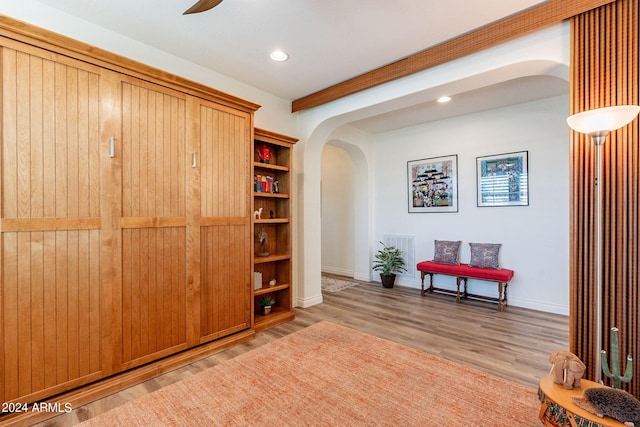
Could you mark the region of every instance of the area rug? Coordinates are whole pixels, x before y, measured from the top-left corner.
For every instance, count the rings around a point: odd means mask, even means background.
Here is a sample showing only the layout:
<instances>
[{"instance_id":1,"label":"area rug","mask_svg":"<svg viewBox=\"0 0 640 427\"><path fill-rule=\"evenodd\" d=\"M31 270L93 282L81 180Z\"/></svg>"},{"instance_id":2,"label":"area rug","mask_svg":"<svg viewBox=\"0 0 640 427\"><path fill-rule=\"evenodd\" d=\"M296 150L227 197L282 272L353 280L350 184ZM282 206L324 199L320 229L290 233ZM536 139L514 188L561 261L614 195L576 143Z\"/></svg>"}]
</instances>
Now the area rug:
<instances>
[{"instance_id":1,"label":"area rug","mask_svg":"<svg viewBox=\"0 0 640 427\"><path fill-rule=\"evenodd\" d=\"M357 282L331 277L325 276L321 276L321 290L328 292L337 292L344 289L352 287L357 285Z\"/></svg>"},{"instance_id":2,"label":"area rug","mask_svg":"<svg viewBox=\"0 0 640 427\"><path fill-rule=\"evenodd\" d=\"M272 426L490 426L494 427L539 426L537 416L539 404L534 390L416 350L329 322L323 321L245 353L214 367L137 399L87 421L82 426L250 426L257 425Z\"/></svg>"}]
</instances>

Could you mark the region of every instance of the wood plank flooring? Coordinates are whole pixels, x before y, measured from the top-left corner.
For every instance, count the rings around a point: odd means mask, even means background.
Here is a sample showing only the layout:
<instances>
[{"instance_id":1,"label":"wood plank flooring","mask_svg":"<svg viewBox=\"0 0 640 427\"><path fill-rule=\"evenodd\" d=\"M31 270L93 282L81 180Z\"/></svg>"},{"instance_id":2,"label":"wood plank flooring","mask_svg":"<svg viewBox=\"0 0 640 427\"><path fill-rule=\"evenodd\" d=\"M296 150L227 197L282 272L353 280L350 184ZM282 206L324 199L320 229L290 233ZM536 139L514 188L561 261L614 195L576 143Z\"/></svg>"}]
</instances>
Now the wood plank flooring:
<instances>
[{"instance_id":1,"label":"wood plank flooring","mask_svg":"<svg viewBox=\"0 0 640 427\"><path fill-rule=\"evenodd\" d=\"M323 320L327 320L473 367L479 370L523 384L535 389L540 379L549 373L548 355L558 349L568 349L569 335L568 317L508 306L506 312L498 312L496 304L470 300L456 305L454 297L433 293L421 298L419 290L405 287L384 288L378 283L359 282L356 286L333 293L324 292L324 303L305 309L295 309L296 320L258 333L254 340L226 350L74 410L70 413L53 418L36 425L53 427L70 426L201 371L269 342Z\"/></svg>"}]
</instances>

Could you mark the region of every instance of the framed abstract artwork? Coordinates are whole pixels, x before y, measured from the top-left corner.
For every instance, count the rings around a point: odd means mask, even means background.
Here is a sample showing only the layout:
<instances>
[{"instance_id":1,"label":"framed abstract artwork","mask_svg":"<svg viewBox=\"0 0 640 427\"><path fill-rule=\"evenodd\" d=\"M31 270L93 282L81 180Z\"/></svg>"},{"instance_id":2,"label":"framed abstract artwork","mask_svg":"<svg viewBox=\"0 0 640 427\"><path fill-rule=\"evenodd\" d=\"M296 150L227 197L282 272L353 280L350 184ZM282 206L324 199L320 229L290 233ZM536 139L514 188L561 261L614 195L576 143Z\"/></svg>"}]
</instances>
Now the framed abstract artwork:
<instances>
[{"instance_id":1,"label":"framed abstract artwork","mask_svg":"<svg viewBox=\"0 0 640 427\"><path fill-rule=\"evenodd\" d=\"M410 213L439 212L458 212L457 155L444 156L410 161L407 162L408 184L408 209Z\"/></svg>"},{"instance_id":2,"label":"framed abstract artwork","mask_svg":"<svg viewBox=\"0 0 640 427\"><path fill-rule=\"evenodd\" d=\"M481 157L477 157L477 207L498 206L525 206L529 205L528 188L528 151L517 152Z\"/></svg>"}]
</instances>

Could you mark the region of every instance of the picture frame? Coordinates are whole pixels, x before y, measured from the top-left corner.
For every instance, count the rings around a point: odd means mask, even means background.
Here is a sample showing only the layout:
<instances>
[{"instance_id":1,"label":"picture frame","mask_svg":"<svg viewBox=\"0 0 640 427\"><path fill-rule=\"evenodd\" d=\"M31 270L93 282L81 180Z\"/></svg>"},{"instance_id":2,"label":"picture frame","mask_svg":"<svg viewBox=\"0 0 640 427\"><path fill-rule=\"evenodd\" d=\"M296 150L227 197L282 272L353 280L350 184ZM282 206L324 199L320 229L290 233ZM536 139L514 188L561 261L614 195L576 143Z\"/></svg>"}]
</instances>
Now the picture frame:
<instances>
[{"instance_id":1,"label":"picture frame","mask_svg":"<svg viewBox=\"0 0 640 427\"><path fill-rule=\"evenodd\" d=\"M408 213L423 213L458 212L458 174L457 155L445 156L407 161L408 189Z\"/></svg>"},{"instance_id":2,"label":"picture frame","mask_svg":"<svg viewBox=\"0 0 640 427\"><path fill-rule=\"evenodd\" d=\"M477 182L477 207L512 206L529 206L528 150L509 153L478 157L476 162Z\"/></svg>"}]
</instances>

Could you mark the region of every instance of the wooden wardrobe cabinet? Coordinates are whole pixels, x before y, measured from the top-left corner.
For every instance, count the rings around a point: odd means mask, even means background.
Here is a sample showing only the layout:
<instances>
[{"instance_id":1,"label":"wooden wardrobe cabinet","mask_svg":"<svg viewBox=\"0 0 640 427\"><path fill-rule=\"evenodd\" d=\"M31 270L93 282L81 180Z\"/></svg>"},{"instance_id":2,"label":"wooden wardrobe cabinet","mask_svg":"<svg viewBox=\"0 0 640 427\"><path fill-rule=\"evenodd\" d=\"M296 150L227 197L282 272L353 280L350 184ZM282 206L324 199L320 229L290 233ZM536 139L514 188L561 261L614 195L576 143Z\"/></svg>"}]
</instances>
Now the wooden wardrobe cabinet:
<instances>
[{"instance_id":1,"label":"wooden wardrobe cabinet","mask_svg":"<svg viewBox=\"0 0 640 427\"><path fill-rule=\"evenodd\" d=\"M77 52L89 51L83 44L40 30L30 28L28 44L23 33L10 33L11 20L0 18L1 125L0 220L0 402L34 402L161 359L162 364L102 388L110 391L170 368L166 358L179 353L181 360L189 360L189 348L199 355L252 338L252 205L253 113L258 106L94 49L92 61Z\"/></svg>"}]
</instances>

